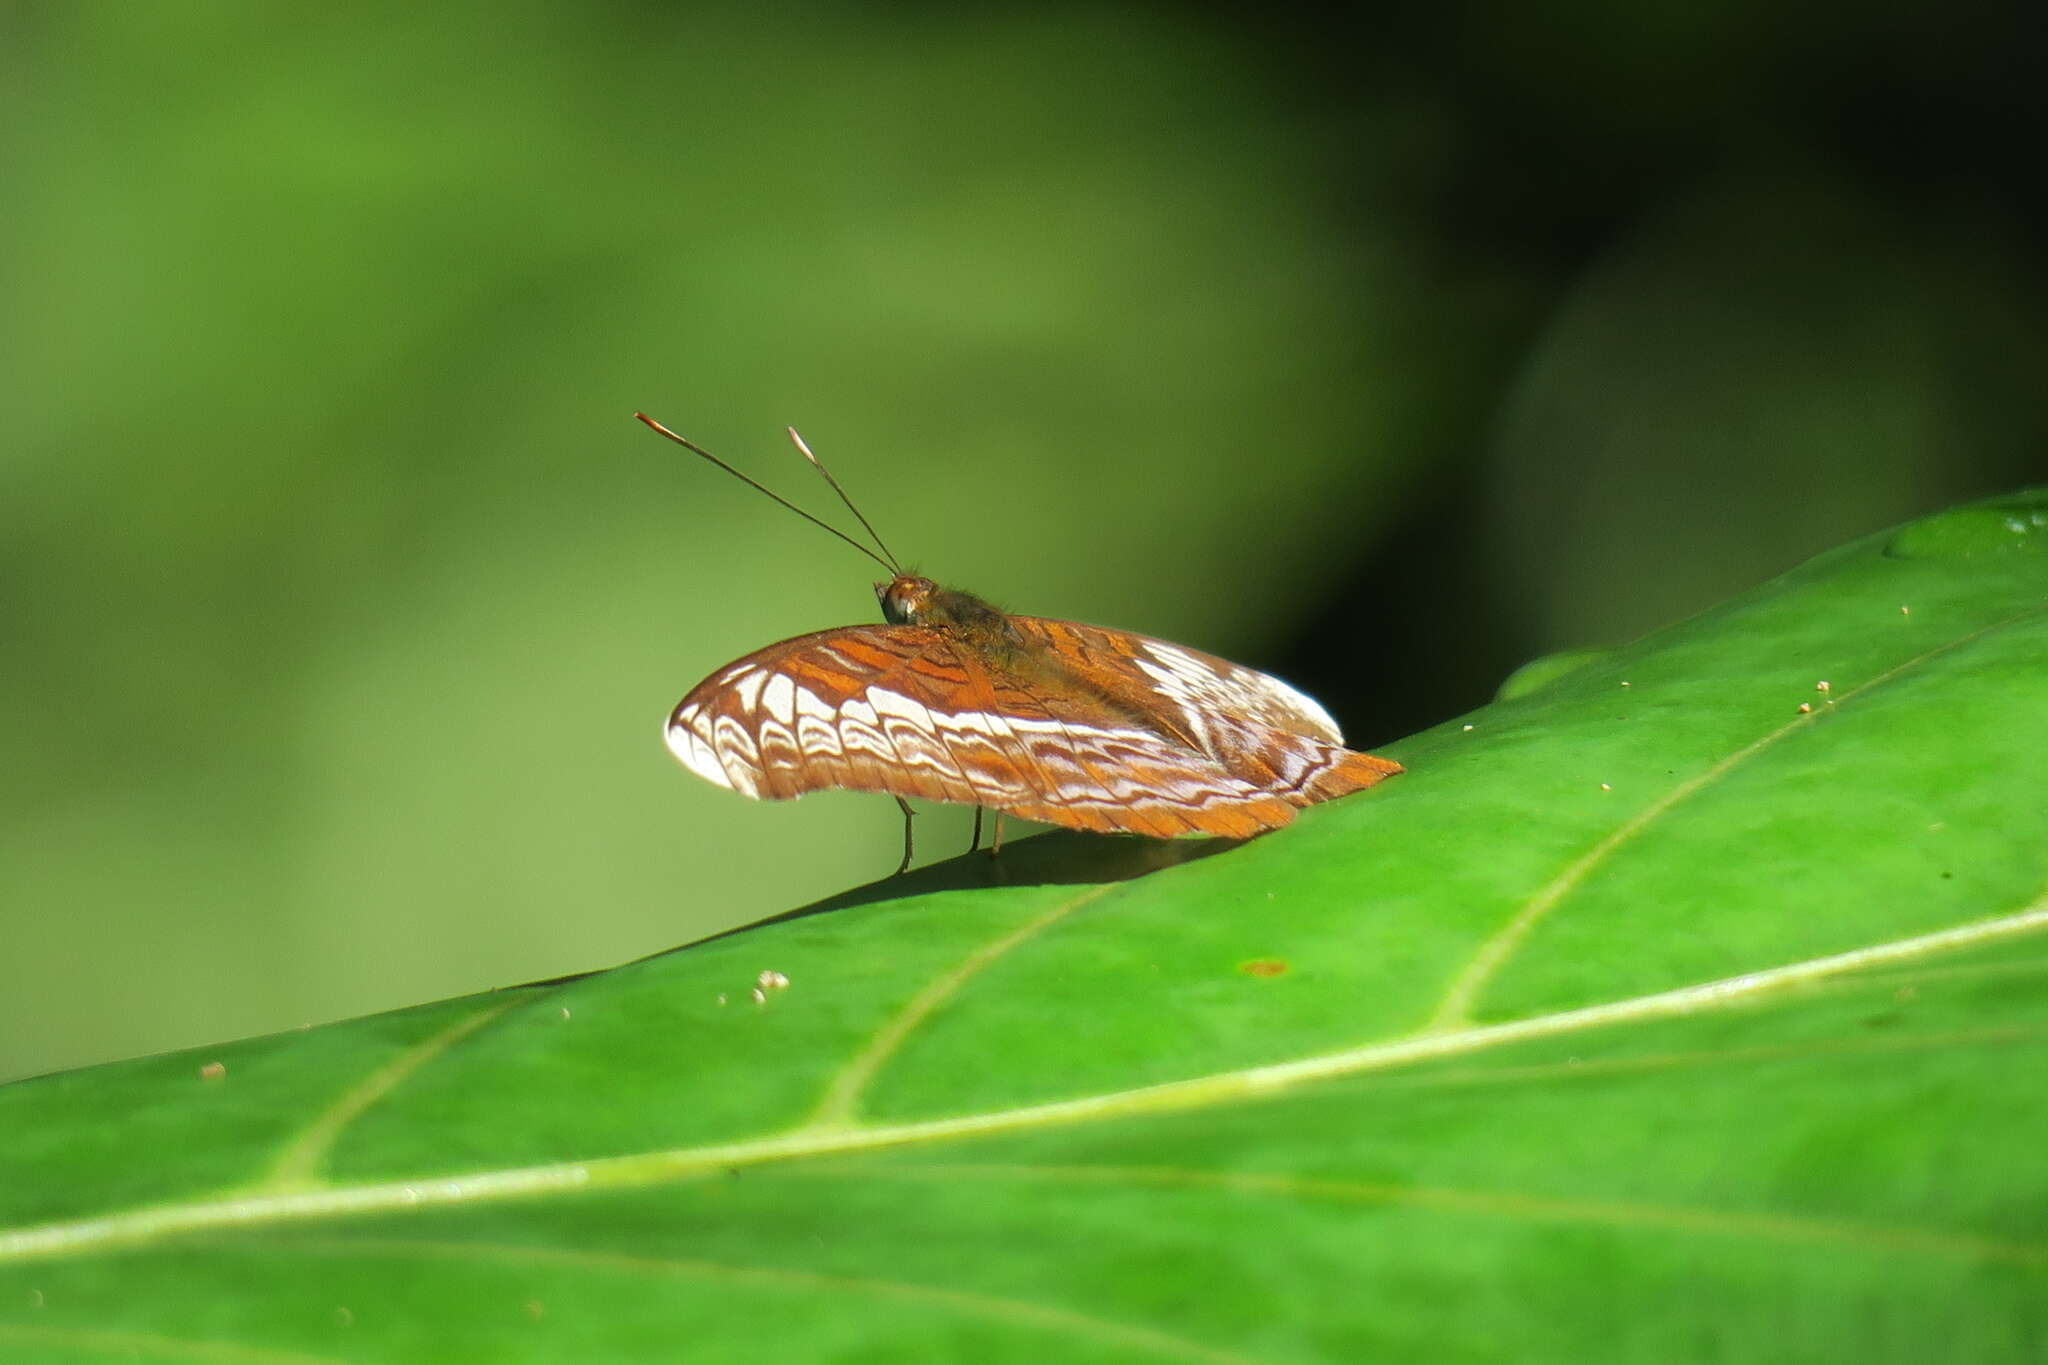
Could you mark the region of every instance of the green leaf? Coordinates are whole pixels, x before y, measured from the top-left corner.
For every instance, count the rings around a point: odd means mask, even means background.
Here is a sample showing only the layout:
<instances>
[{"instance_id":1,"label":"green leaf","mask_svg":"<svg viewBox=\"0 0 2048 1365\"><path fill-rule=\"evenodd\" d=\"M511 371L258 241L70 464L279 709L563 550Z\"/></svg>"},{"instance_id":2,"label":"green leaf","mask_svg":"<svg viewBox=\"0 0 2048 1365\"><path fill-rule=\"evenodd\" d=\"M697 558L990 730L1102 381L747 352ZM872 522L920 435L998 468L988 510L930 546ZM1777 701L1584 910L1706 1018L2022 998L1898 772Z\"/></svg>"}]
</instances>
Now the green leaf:
<instances>
[{"instance_id":1,"label":"green leaf","mask_svg":"<svg viewBox=\"0 0 2048 1365\"><path fill-rule=\"evenodd\" d=\"M2008 1360L2037 1351L2048 1328L2048 1056L2048 493L1960 510L1835 552L1724 606L1394 748L1408 774L1240 848L1051 836L877 885L835 903L610 972L263 1039L44 1078L0 1089L0 1359L11 1361L1182 1360Z\"/></svg>"}]
</instances>

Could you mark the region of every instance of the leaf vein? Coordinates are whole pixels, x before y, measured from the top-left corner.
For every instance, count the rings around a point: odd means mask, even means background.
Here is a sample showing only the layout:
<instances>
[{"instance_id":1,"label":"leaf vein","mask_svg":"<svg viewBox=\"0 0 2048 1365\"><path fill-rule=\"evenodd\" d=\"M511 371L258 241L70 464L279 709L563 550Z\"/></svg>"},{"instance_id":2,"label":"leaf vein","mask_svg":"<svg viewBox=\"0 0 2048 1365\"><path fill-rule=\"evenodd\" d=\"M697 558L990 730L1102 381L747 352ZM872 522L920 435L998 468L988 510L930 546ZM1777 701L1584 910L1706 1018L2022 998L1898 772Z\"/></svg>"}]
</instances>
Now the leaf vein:
<instances>
[{"instance_id":1,"label":"leaf vein","mask_svg":"<svg viewBox=\"0 0 2048 1365\"><path fill-rule=\"evenodd\" d=\"M1472 1024L1478 999L1542 921L1614 853L1679 804L1728 775L1746 761L1790 735L1840 711L1849 702L1946 653L2028 619L2048 614L2048 609L2030 608L1924 651L1861 684L1836 695L1831 706L1800 715L1725 756L1695 776L1679 783L1600 839L1541 888L1502 927L1489 937L1449 984L1420 1031L1427 1033L1457 1030Z\"/></svg>"},{"instance_id":2,"label":"leaf vein","mask_svg":"<svg viewBox=\"0 0 2048 1365\"><path fill-rule=\"evenodd\" d=\"M1008 1326L1053 1332L1176 1359L1220 1365L1256 1365L1254 1358L1155 1329L1018 1298L903 1281L776 1266L739 1265L706 1259L646 1255L526 1244L402 1239L290 1239L292 1249L330 1255L380 1254L389 1256L507 1263L526 1268L538 1266L707 1280L729 1285L847 1294L952 1311Z\"/></svg>"},{"instance_id":3,"label":"leaf vein","mask_svg":"<svg viewBox=\"0 0 2048 1365\"><path fill-rule=\"evenodd\" d=\"M1116 884L1106 882L1067 899L1008 934L975 950L949 971L934 979L873 1035L866 1046L832 1077L817 1106L800 1129L826 1131L850 1127L857 1121L860 1101L876 1075L896 1054L914 1032L973 979L1001 957L1112 890Z\"/></svg>"},{"instance_id":4,"label":"leaf vein","mask_svg":"<svg viewBox=\"0 0 2048 1365\"><path fill-rule=\"evenodd\" d=\"M351 1358L287 1350L276 1350L230 1342L184 1339L155 1333L96 1328L76 1328L57 1325L0 1323L0 1341L107 1353L124 1359L155 1358L182 1361L210 1362L214 1365L349 1365Z\"/></svg>"},{"instance_id":5,"label":"leaf vein","mask_svg":"<svg viewBox=\"0 0 2048 1365\"><path fill-rule=\"evenodd\" d=\"M460 1041L501 1016L521 1000L516 995L469 1014L400 1053L358 1081L321 1112L286 1145L255 1188L279 1192L318 1185L320 1168L347 1126Z\"/></svg>"},{"instance_id":6,"label":"leaf vein","mask_svg":"<svg viewBox=\"0 0 2048 1365\"><path fill-rule=\"evenodd\" d=\"M1746 1211L1635 1201L1566 1198L1506 1191L1325 1178L1241 1170L1221 1171L1181 1167L1094 1165L1055 1166L945 1163L861 1169L860 1178L984 1177L1179 1189L1210 1189L1311 1200L1412 1207L1434 1212L1472 1214L1515 1220L1601 1225L1620 1229L1707 1233L1748 1239L1800 1243L1831 1248L1851 1247L2011 1264L2048 1270L2048 1244L2018 1242L1906 1225L1879 1224L1776 1211ZM829 1168L806 1174L831 1175Z\"/></svg>"}]
</instances>

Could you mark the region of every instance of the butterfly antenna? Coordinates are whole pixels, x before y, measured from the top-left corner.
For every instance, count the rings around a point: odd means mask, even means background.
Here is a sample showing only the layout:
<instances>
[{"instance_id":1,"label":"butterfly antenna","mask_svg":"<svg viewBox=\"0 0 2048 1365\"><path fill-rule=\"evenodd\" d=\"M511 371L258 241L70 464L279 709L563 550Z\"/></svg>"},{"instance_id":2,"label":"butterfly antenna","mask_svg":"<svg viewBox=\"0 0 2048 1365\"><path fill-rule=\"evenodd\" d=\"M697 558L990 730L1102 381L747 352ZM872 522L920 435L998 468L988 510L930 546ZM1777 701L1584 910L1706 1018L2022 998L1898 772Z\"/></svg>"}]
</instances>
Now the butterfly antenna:
<instances>
[{"instance_id":1,"label":"butterfly antenna","mask_svg":"<svg viewBox=\"0 0 2048 1365\"><path fill-rule=\"evenodd\" d=\"M695 443L683 437L644 413L636 412L634 416L657 433L695 453L788 509L846 542L894 574L901 573L896 565L876 555L874 551L835 527L794 504Z\"/></svg>"},{"instance_id":2,"label":"butterfly antenna","mask_svg":"<svg viewBox=\"0 0 2048 1365\"><path fill-rule=\"evenodd\" d=\"M892 571L900 573L900 568L894 568L895 557L868 521L835 478L812 451L794 427L787 427L787 434L798 449L827 482L872 538L892 566Z\"/></svg>"}]
</instances>

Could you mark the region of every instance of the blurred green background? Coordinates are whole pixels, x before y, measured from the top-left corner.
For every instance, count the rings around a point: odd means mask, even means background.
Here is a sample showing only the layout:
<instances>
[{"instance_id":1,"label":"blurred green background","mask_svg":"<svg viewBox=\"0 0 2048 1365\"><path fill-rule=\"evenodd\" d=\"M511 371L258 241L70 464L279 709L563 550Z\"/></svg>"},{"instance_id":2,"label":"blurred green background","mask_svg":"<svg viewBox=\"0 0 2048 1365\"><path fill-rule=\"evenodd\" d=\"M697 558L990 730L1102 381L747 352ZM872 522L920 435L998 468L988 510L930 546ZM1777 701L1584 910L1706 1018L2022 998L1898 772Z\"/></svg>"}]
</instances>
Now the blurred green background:
<instances>
[{"instance_id":1,"label":"blurred green background","mask_svg":"<svg viewBox=\"0 0 2048 1365\"><path fill-rule=\"evenodd\" d=\"M458 4L310 11L199 2L0 9L0 411L0 687L0 1078L246 1034L620 962L883 875L898 854L894 805L844 793L756 806L687 776L658 741L667 708L713 667L778 637L874 617L868 562L631 422L642 407L824 513L829 499L779 436L799 425L901 554L1014 609L1139 628L1277 669L1326 698L1359 744L1388 740L1473 706L1529 655L1625 638L1702 607L1846 538L1957 499L2038 479L2044 420L2043 199L2027 138L2043 103L2020 6L1407 7L1361 13L1341 29L1265 7ZM965 846L951 811L920 822L926 857Z\"/></svg>"}]
</instances>

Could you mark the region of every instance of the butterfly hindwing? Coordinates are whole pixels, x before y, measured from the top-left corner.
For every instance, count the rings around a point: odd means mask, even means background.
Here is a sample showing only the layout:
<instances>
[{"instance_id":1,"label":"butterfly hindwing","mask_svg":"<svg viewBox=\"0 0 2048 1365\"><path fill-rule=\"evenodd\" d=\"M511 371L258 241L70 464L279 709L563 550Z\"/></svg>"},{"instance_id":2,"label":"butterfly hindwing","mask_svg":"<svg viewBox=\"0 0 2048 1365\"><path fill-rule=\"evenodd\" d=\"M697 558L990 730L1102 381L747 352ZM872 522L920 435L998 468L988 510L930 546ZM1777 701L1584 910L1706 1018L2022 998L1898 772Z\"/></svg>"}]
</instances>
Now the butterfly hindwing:
<instances>
[{"instance_id":1,"label":"butterfly hindwing","mask_svg":"<svg viewBox=\"0 0 2048 1365\"><path fill-rule=\"evenodd\" d=\"M782 799L833 787L976 805L1071 828L1168 836L1194 832L1244 837L1289 821L1293 804L1238 777L1202 752L1079 698L1052 695L965 653L947 635L923 626L850 626L786 640L729 664L691 691L671 714L665 737L674 755L702 777L755 798Z\"/></svg>"},{"instance_id":2,"label":"butterfly hindwing","mask_svg":"<svg viewBox=\"0 0 2048 1365\"><path fill-rule=\"evenodd\" d=\"M1165 728L1184 735L1205 754L1242 779L1297 806L1311 804L1366 787L1402 769L1399 764L1346 748L1335 720L1313 700L1276 677L1185 646L1123 631L1043 618L1013 616L1010 622L1027 636L1040 641L1084 677L1110 681L1134 705L1157 708Z\"/></svg>"}]
</instances>

